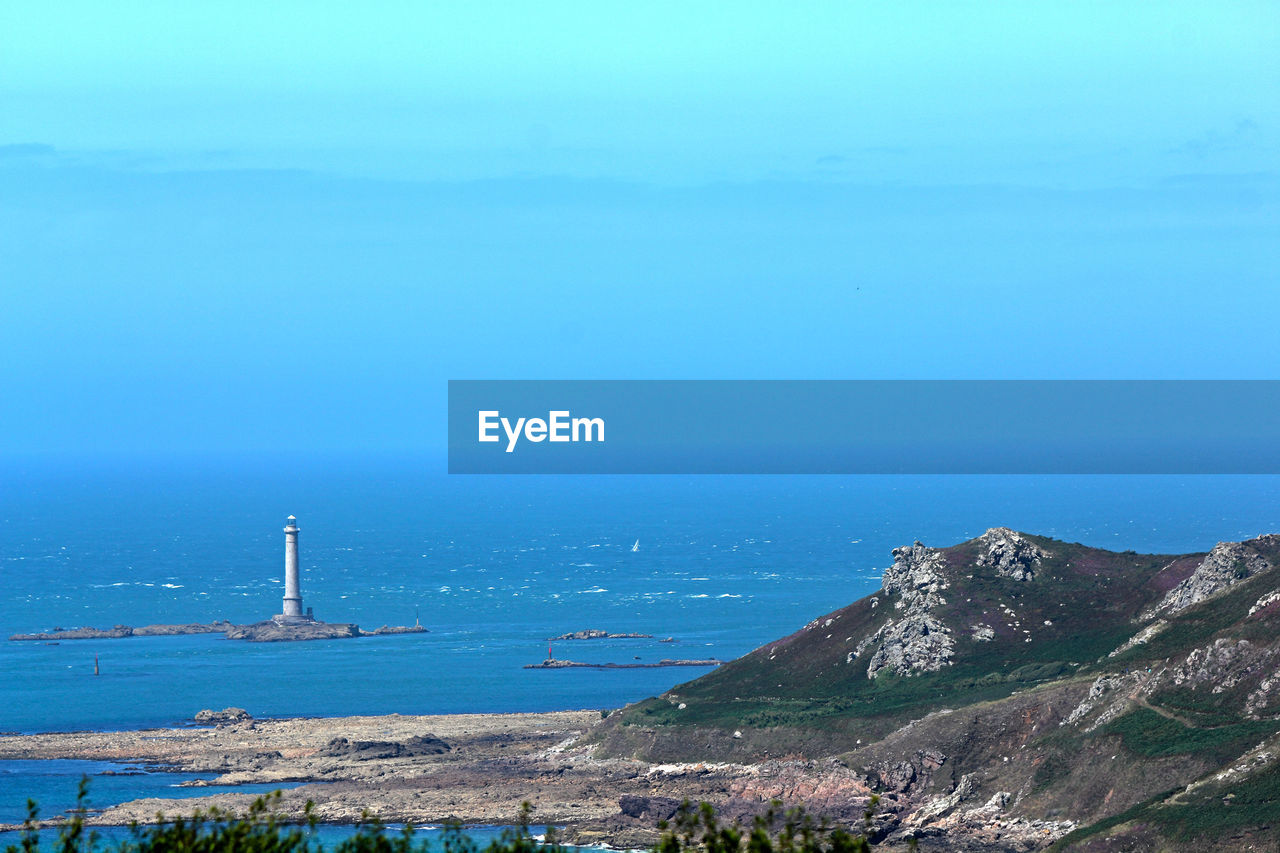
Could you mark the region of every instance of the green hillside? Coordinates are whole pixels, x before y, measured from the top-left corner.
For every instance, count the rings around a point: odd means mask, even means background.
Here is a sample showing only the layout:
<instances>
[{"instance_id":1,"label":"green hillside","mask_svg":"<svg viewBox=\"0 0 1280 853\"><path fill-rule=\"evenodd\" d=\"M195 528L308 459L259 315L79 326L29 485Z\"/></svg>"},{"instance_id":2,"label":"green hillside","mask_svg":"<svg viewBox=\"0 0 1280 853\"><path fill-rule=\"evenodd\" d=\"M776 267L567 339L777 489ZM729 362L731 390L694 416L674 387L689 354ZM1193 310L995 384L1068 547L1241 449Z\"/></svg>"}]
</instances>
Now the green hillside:
<instances>
[{"instance_id":1,"label":"green hillside","mask_svg":"<svg viewBox=\"0 0 1280 853\"><path fill-rule=\"evenodd\" d=\"M1218 545L1211 552L1183 555L1117 553L997 528L971 541L938 550L917 544L895 550L881 591L825 616L711 673L617 713L595 733L600 754L674 761L832 760L863 774L869 789L888 794L887 837L927 839L995 796L1002 818L1047 822L1059 845L1106 849L1126 838L1142 850L1149 841L1234 849L1224 839L1276 835L1280 770L1271 763L1280 723L1280 566L1280 535ZM1238 765L1236 776L1217 778Z\"/></svg>"}]
</instances>

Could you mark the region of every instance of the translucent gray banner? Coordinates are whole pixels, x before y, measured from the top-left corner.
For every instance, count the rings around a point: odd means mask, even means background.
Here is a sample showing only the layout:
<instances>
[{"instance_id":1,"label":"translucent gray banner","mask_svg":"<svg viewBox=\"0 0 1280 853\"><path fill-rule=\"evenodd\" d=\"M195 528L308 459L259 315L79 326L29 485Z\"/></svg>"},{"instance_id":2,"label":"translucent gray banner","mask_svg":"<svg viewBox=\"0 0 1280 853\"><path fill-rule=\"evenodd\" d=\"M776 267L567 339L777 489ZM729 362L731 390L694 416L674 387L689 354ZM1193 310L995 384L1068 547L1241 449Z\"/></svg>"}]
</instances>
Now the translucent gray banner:
<instances>
[{"instance_id":1,"label":"translucent gray banner","mask_svg":"<svg viewBox=\"0 0 1280 853\"><path fill-rule=\"evenodd\" d=\"M1280 473L1280 381L875 381L645 380L525 381L455 380L449 382L449 471L458 474L526 473L535 474L814 474L1012 474L1271 474Z\"/></svg>"}]
</instances>

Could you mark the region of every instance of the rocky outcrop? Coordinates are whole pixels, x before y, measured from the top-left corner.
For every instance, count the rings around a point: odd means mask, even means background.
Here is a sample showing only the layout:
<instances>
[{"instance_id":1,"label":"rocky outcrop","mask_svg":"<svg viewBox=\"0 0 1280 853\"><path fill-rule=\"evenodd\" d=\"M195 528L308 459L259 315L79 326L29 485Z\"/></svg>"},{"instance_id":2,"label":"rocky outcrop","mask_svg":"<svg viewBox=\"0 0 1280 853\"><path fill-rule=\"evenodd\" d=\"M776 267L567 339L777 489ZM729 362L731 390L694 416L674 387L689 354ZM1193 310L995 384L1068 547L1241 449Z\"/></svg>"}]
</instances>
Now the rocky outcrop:
<instances>
[{"instance_id":1,"label":"rocky outcrop","mask_svg":"<svg viewBox=\"0 0 1280 853\"><path fill-rule=\"evenodd\" d=\"M971 626L971 637L976 642L989 642L994 640L997 635L991 626L984 623L980 623Z\"/></svg>"},{"instance_id":2,"label":"rocky outcrop","mask_svg":"<svg viewBox=\"0 0 1280 853\"><path fill-rule=\"evenodd\" d=\"M349 757L358 760L371 760L444 754L450 751L450 746L444 741L431 734L412 737L403 742L350 740L344 737L333 738L319 754L331 757Z\"/></svg>"},{"instance_id":3,"label":"rocky outcrop","mask_svg":"<svg viewBox=\"0 0 1280 853\"><path fill-rule=\"evenodd\" d=\"M897 597L894 606L899 615L888 620L875 632L861 641L847 659L848 663L860 658L875 646L869 658L867 676L873 678L882 671L888 670L902 675L939 670L954 658L954 641L951 630L929 612L947 602L942 594L949 586L945 576L946 559L943 553L917 542L912 546L893 549L894 563L883 573L882 588L885 593Z\"/></svg>"},{"instance_id":4,"label":"rocky outcrop","mask_svg":"<svg viewBox=\"0 0 1280 853\"><path fill-rule=\"evenodd\" d=\"M946 603L941 593L949 587L945 575L946 559L942 551L929 548L918 542L911 546L892 549L894 563L884 571L882 579L882 590L889 595L898 595L894 609L911 611L926 610Z\"/></svg>"},{"instance_id":5,"label":"rocky outcrop","mask_svg":"<svg viewBox=\"0 0 1280 853\"><path fill-rule=\"evenodd\" d=\"M1171 684L1195 690L1206 686L1214 694L1226 692L1242 682L1251 681L1270 669L1277 657L1276 649L1257 645L1246 639L1219 638L1207 646L1193 650L1182 663L1172 668L1170 675Z\"/></svg>"},{"instance_id":6,"label":"rocky outcrop","mask_svg":"<svg viewBox=\"0 0 1280 853\"><path fill-rule=\"evenodd\" d=\"M1174 614L1211 597L1248 578L1272 568L1271 562L1258 551L1261 546L1271 550L1280 545L1280 536L1269 534L1246 542L1219 542L1209 553L1191 575L1169 591L1157 605L1141 617L1144 621L1162 613Z\"/></svg>"},{"instance_id":7,"label":"rocky outcrop","mask_svg":"<svg viewBox=\"0 0 1280 853\"><path fill-rule=\"evenodd\" d=\"M141 626L133 629L132 635L140 637L149 636L169 636L214 633L224 633L234 626L228 620L217 620L207 624L196 623L174 624L156 624Z\"/></svg>"},{"instance_id":8,"label":"rocky outcrop","mask_svg":"<svg viewBox=\"0 0 1280 853\"><path fill-rule=\"evenodd\" d=\"M1108 657L1115 657L1138 646L1144 645L1166 628L1168 624L1167 620L1161 619L1145 627L1119 647L1109 653Z\"/></svg>"},{"instance_id":9,"label":"rocky outcrop","mask_svg":"<svg viewBox=\"0 0 1280 853\"><path fill-rule=\"evenodd\" d=\"M1248 612L1250 618L1260 611L1280 601L1280 589L1266 594L1258 599Z\"/></svg>"},{"instance_id":10,"label":"rocky outcrop","mask_svg":"<svg viewBox=\"0 0 1280 853\"><path fill-rule=\"evenodd\" d=\"M1108 707L1099 718L1093 721L1090 730L1115 717L1129 704L1124 689L1136 684L1138 678L1136 674L1124 676L1112 674L1105 674L1095 679L1086 697L1060 722L1058 726L1078 725L1100 708Z\"/></svg>"},{"instance_id":11,"label":"rocky outcrop","mask_svg":"<svg viewBox=\"0 0 1280 853\"><path fill-rule=\"evenodd\" d=\"M948 628L927 612L908 614L897 620L891 619L859 647L859 652L879 642L878 647L869 659L867 674L870 679L885 669L904 675L936 671L951 663L954 656L954 641Z\"/></svg>"},{"instance_id":12,"label":"rocky outcrop","mask_svg":"<svg viewBox=\"0 0 1280 853\"><path fill-rule=\"evenodd\" d=\"M946 762L946 755L939 750L930 748L918 751L902 760L878 762L866 768L868 782L878 789L902 793L909 791L918 781L928 777Z\"/></svg>"},{"instance_id":13,"label":"rocky outcrop","mask_svg":"<svg viewBox=\"0 0 1280 853\"><path fill-rule=\"evenodd\" d=\"M653 634L637 633L616 633L598 629L584 629L549 638L553 641L585 640L594 639L647 639L652 638Z\"/></svg>"},{"instance_id":14,"label":"rocky outcrop","mask_svg":"<svg viewBox=\"0 0 1280 853\"><path fill-rule=\"evenodd\" d=\"M292 624L282 624L271 620L247 625L235 626L226 632L227 639L241 639L253 642L271 642L349 638L360 637L361 633L357 625L341 623L307 622Z\"/></svg>"},{"instance_id":15,"label":"rocky outcrop","mask_svg":"<svg viewBox=\"0 0 1280 853\"><path fill-rule=\"evenodd\" d=\"M620 812L627 817L643 819L655 825L662 821L667 821L676 815L682 801L671 797L633 795L629 794L619 798Z\"/></svg>"},{"instance_id":16,"label":"rocky outcrop","mask_svg":"<svg viewBox=\"0 0 1280 853\"><path fill-rule=\"evenodd\" d=\"M996 527L988 530L978 539L981 549L976 559L977 567L992 570L998 575L1020 581L1032 581L1043 560L1053 555L1015 531L1004 527Z\"/></svg>"},{"instance_id":17,"label":"rocky outcrop","mask_svg":"<svg viewBox=\"0 0 1280 853\"><path fill-rule=\"evenodd\" d=\"M223 725L253 720L253 716L243 708L229 707L219 711L208 709L201 710L195 715L194 720L198 725Z\"/></svg>"},{"instance_id":18,"label":"rocky outcrop","mask_svg":"<svg viewBox=\"0 0 1280 853\"><path fill-rule=\"evenodd\" d=\"M9 639L13 641L56 641L82 639L118 639L134 636L134 630L131 626L123 625L117 625L110 629L97 629L89 627L82 627L70 629L56 627L47 632L11 635Z\"/></svg>"}]
</instances>

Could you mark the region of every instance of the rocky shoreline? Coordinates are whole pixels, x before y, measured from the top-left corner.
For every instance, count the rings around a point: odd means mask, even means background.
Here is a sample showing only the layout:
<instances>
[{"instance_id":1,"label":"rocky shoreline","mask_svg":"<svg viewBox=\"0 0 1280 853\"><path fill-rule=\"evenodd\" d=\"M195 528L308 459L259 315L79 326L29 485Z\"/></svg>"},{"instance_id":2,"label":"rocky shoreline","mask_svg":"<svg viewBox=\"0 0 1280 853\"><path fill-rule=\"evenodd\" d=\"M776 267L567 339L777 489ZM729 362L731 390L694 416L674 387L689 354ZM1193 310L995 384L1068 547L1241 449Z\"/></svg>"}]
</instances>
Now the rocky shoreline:
<instances>
[{"instance_id":1,"label":"rocky shoreline","mask_svg":"<svg viewBox=\"0 0 1280 853\"><path fill-rule=\"evenodd\" d=\"M428 629L421 626L383 626L371 631L361 630L358 625L351 623L329 623L316 621L295 623L279 623L271 620L241 625L225 620L216 620L211 623L159 624L136 627L125 625L117 625L109 629L81 627L71 629L55 628L48 632L10 635L9 641L22 641L60 642L66 640L106 639L222 633L229 639L263 642L298 641L326 639L337 639L400 634L427 633Z\"/></svg>"},{"instance_id":2,"label":"rocky shoreline","mask_svg":"<svg viewBox=\"0 0 1280 853\"><path fill-rule=\"evenodd\" d=\"M309 800L320 822L345 824L358 822L366 811L387 822L509 824L517 819L522 801L531 803L533 821L562 827L561 840L570 844L644 848L658 840L658 822L669 819L684 800L712 802L724 818L746 823L780 803L800 806L845 825L860 827L873 793L881 790L882 804L873 822L883 850L904 850L903 828L922 838L921 850L1032 850L1063 834L1065 827L970 810L949 823L912 810L896 786L903 767L861 770L843 761L780 757L718 762L658 762L629 757L598 757L600 711L253 720L239 708L210 713L216 728L182 728L113 732L79 732L0 736L0 759L83 759L133 763L216 776L186 787L281 784L280 812L287 820L300 818ZM242 814L258 795L219 793L185 798L133 800L90 813L85 821L92 826L119 826L187 815L214 807ZM922 753L923 768L946 759ZM743 745L765 733L746 731Z\"/></svg>"}]
</instances>

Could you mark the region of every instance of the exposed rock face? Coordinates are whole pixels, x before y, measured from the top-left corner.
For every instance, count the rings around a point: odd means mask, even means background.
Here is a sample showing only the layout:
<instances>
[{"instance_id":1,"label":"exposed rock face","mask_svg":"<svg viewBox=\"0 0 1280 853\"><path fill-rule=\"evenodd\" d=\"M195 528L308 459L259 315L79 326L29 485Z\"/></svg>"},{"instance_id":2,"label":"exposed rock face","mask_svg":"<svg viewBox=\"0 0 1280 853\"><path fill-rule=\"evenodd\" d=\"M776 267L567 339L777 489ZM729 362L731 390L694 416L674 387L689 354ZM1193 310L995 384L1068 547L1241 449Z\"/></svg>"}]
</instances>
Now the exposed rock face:
<instances>
[{"instance_id":1,"label":"exposed rock face","mask_svg":"<svg viewBox=\"0 0 1280 853\"><path fill-rule=\"evenodd\" d=\"M1168 624L1167 620L1161 619L1145 627L1119 647L1109 653L1108 657L1115 657L1137 646L1144 645L1166 628Z\"/></svg>"},{"instance_id":2,"label":"exposed rock face","mask_svg":"<svg viewBox=\"0 0 1280 853\"><path fill-rule=\"evenodd\" d=\"M353 741L343 737L333 738L319 754L334 757L351 757L357 760L369 760L444 754L450 751L450 745L430 734L412 737L402 742L376 741Z\"/></svg>"},{"instance_id":3,"label":"exposed rock face","mask_svg":"<svg viewBox=\"0 0 1280 853\"><path fill-rule=\"evenodd\" d=\"M946 603L940 593L949 587L943 572L946 565L944 554L940 550L929 548L917 542L912 546L893 549L894 563L883 572L882 588L885 593L899 596L894 608L908 611L928 609Z\"/></svg>"},{"instance_id":4,"label":"exposed rock face","mask_svg":"<svg viewBox=\"0 0 1280 853\"><path fill-rule=\"evenodd\" d=\"M1099 676L1091 686L1088 694L1072 712L1058 724L1061 726L1078 725L1100 707L1112 703L1112 708L1124 708L1128 703L1120 689L1136 683L1137 675L1126 677L1108 674ZM1110 719L1117 715L1119 711L1108 716L1110 709L1102 715ZM1100 723L1095 719L1091 728L1096 728Z\"/></svg>"},{"instance_id":5,"label":"exposed rock face","mask_svg":"<svg viewBox=\"0 0 1280 853\"><path fill-rule=\"evenodd\" d=\"M1052 555L1011 529L1002 527L990 528L978 539L983 548L975 561L978 567L994 570L997 575L1020 581L1032 581L1042 560Z\"/></svg>"},{"instance_id":6,"label":"exposed rock face","mask_svg":"<svg viewBox=\"0 0 1280 853\"><path fill-rule=\"evenodd\" d=\"M1241 682L1257 677L1272 664L1277 655L1273 649L1259 646L1245 639L1219 638L1209 645L1192 651L1183 663L1173 668L1171 674L1172 685L1185 686L1193 690L1207 686L1215 694L1229 690Z\"/></svg>"},{"instance_id":7,"label":"exposed rock face","mask_svg":"<svg viewBox=\"0 0 1280 853\"><path fill-rule=\"evenodd\" d=\"M229 707L219 711L208 709L201 710L195 715L194 720L197 724L208 725L222 725L252 720L254 718L245 709L236 707Z\"/></svg>"},{"instance_id":8,"label":"exposed rock face","mask_svg":"<svg viewBox=\"0 0 1280 853\"><path fill-rule=\"evenodd\" d=\"M1277 669L1261 680L1258 687L1248 695L1243 708L1245 715L1251 719L1260 719L1280 690L1280 669ZM1275 709L1270 709L1274 715Z\"/></svg>"},{"instance_id":9,"label":"exposed rock face","mask_svg":"<svg viewBox=\"0 0 1280 853\"><path fill-rule=\"evenodd\" d=\"M954 656L954 641L948 628L927 612L910 613L897 621L891 619L859 647L860 651L878 641L881 645L871 656L868 666L868 678L875 678L880 671L887 669L905 675L920 672L936 671L949 664Z\"/></svg>"},{"instance_id":10,"label":"exposed rock face","mask_svg":"<svg viewBox=\"0 0 1280 853\"><path fill-rule=\"evenodd\" d=\"M780 801L787 805L805 804L805 808L837 820L860 821L872 794L865 774L835 761L767 761L754 765L747 774L738 773L728 784L728 807L721 812L726 816L747 818L743 822L749 822L751 813L759 814L767 810L773 801Z\"/></svg>"},{"instance_id":11,"label":"exposed rock face","mask_svg":"<svg viewBox=\"0 0 1280 853\"><path fill-rule=\"evenodd\" d=\"M1269 593L1259 598L1251 608L1248 614L1250 617L1280 600L1280 589Z\"/></svg>"},{"instance_id":12,"label":"exposed rock face","mask_svg":"<svg viewBox=\"0 0 1280 853\"><path fill-rule=\"evenodd\" d=\"M936 748L917 751L905 760L894 762L879 762L867 768L869 782L880 788L902 793L908 791L919 779L928 776L946 762L946 756Z\"/></svg>"},{"instance_id":13,"label":"exposed rock face","mask_svg":"<svg viewBox=\"0 0 1280 853\"><path fill-rule=\"evenodd\" d=\"M894 563L884 571L882 589L886 594L898 596L893 606L901 615L890 619L875 632L861 641L847 660L851 662L865 654L872 647L879 643L868 664L868 679L887 669L903 675L938 670L950 663L954 655L954 641L951 630L930 613L930 609L947 603L941 593L949 587L944 572L946 564L944 553L917 543L912 546L893 549Z\"/></svg>"},{"instance_id":14,"label":"exposed rock face","mask_svg":"<svg viewBox=\"0 0 1280 853\"><path fill-rule=\"evenodd\" d=\"M1243 542L1221 542L1215 546L1191 575L1168 592L1161 602L1141 618L1148 619L1160 613L1176 613L1219 593L1241 581L1272 568L1271 563L1257 551L1257 545L1273 548L1280 543L1280 536L1270 534Z\"/></svg>"},{"instance_id":15,"label":"exposed rock face","mask_svg":"<svg viewBox=\"0 0 1280 853\"><path fill-rule=\"evenodd\" d=\"M621 813L629 817L646 819L655 825L660 821L669 820L674 817L680 807L681 801L674 798L637 795L628 795L621 796L619 802Z\"/></svg>"}]
</instances>

